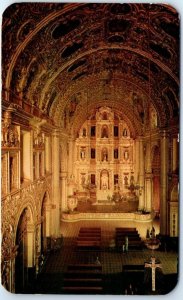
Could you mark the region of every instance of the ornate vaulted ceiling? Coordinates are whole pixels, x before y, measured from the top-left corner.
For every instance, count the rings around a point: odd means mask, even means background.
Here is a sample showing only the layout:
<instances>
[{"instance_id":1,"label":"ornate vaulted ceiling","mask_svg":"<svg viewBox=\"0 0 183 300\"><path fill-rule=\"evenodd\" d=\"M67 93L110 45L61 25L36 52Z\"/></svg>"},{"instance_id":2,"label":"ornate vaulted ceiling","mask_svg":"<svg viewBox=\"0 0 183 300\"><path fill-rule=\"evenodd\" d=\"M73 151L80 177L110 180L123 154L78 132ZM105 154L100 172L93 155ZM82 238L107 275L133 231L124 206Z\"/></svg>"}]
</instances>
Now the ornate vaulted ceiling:
<instances>
[{"instance_id":1,"label":"ornate vaulted ceiling","mask_svg":"<svg viewBox=\"0 0 183 300\"><path fill-rule=\"evenodd\" d=\"M30 114L45 118L59 127L75 128L76 132L90 112L103 105L109 106L121 113L121 117L134 126L136 133L141 134L144 124L144 118L147 119L149 103L151 102L158 115L158 123L160 127L166 127L177 116L179 108L179 20L177 12L171 7L166 5L144 4L101 4L71 3L65 4L51 3L26 3L22 4L14 4L7 8L3 16L2 38L3 78L3 103L15 102L23 110Z\"/></svg>"}]
</instances>

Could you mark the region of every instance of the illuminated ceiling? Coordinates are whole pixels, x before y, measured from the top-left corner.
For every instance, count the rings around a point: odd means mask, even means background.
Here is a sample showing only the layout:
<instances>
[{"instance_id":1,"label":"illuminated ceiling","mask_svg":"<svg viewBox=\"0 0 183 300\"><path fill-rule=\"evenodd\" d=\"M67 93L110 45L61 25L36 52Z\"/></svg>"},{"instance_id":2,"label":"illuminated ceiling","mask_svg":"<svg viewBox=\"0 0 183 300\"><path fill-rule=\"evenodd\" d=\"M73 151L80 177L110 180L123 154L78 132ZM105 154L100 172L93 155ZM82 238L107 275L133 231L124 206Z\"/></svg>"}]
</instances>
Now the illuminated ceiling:
<instances>
[{"instance_id":1,"label":"illuminated ceiling","mask_svg":"<svg viewBox=\"0 0 183 300\"><path fill-rule=\"evenodd\" d=\"M146 117L150 100L158 115L158 127L166 127L177 118L179 110L179 20L177 12L171 7L167 5L145 4L101 4L71 3L65 4L51 3L21 3L11 5L4 13L2 31L2 56L3 102L6 107L10 101L16 103L20 109L28 114L32 114L46 119L53 124L62 128L78 130L81 125L89 114L101 106L108 106L119 112L128 123L133 125L137 134L141 134L143 130L143 123L141 117L136 108L138 104Z\"/></svg>"}]
</instances>

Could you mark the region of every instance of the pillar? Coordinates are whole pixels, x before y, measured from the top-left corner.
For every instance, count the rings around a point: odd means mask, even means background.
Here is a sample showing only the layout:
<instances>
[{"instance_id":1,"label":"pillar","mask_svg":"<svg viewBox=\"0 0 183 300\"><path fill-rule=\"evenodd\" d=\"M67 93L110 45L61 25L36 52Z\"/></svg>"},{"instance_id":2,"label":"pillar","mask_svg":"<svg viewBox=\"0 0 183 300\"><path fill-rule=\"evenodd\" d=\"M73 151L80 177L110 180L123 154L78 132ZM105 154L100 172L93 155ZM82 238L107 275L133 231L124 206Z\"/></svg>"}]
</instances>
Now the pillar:
<instances>
[{"instance_id":1,"label":"pillar","mask_svg":"<svg viewBox=\"0 0 183 300\"><path fill-rule=\"evenodd\" d=\"M66 211L67 209L67 174L66 172L62 172L61 175L61 211Z\"/></svg>"},{"instance_id":2,"label":"pillar","mask_svg":"<svg viewBox=\"0 0 183 300\"><path fill-rule=\"evenodd\" d=\"M173 153L172 157L173 155L172 160L172 170L173 172L177 172L178 168L178 142L177 138L174 137L173 140Z\"/></svg>"},{"instance_id":3,"label":"pillar","mask_svg":"<svg viewBox=\"0 0 183 300\"><path fill-rule=\"evenodd\" d=\"M144 208L145 205L144 200L144 147L142 138L140 138L139 141L139 183L140 187L143 187L140 189L139 198L139 210L145 209Z\"/></svg>"},{"instance_id":4,"label":"pillar","mask_svg":"<svg viewBox=\"0 0 183 300\"><path fill-rule=\"evenodd\" d=\"M52 136L52 184L52 219L51 234L55 237L61 236L60 235L60 162L59 143L59 131L55 130Z\"/></svg>"},{"instance_id":5,"label":"pillar","mask_svg":"<svg viewBox=\"0 0 183 300\"><path fill-rule=\"evenodd\" d=\"M152 210L152 177L151 154L151 145L149 142L146 147L146 156L145 173L145 210L149 212L153 211Z\"/></svg>"},{"instance_id":6,"label":"pillar","mask_svg":"<svg viewBox=\"0 0 183 300\"><path fill-rule=\"evenodd\" d=\"M149 212L153 211L152 210L152 173L146 173L145 178L145 210Z\"/></svg>"},{"instance_id":7,"label":"pillar","mask_svg":"<svg viewBox=\"0 0 183 300\"><path fill-rule=\"evenodd\" d=\"M68 178L70 178L73 174L73 166L74 150L74 140L71 136L69 140L68 144L69 142L68 148L69 146L69 150L68 165Z\"/></svg>"},{"instance_id":8,"label":"pillar","mask_svg":"<svg viewBox=\"0 0 183 300\"><path fill-rule=\"evenodd\" d=\"M168 139L167 134L165 130L164 129L161 135L161 143L160 147L161 155L161 159L160 178L160 186L161 184L160 191L160 216L160 234L164 235L167 234L167 192L168 186L167 182L168 164Z\"/></svg>"}]
</instances>

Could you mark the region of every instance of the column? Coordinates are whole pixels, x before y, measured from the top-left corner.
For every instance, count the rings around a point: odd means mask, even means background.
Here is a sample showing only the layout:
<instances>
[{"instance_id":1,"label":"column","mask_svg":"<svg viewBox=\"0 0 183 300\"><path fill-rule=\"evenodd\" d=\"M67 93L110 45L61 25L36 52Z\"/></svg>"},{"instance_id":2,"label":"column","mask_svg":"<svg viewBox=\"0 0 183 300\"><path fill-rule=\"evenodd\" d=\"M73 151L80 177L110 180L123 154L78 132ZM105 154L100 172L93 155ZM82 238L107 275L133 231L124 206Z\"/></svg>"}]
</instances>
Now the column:
<instances>
[{"instance_id":1,"label":"column","mask_svg":"<svg viewBox=\"0 0 183 300\"><path fill-rule=\"evenodd\" d=\"M68 166L67 157L67 142L66 140L62 138L61 143L61 172L60 176L61 182L61 211L67 210L67 177L68 173L67 170Z\"/></svg>"},{"instance_id":2,"label":"column","mask_svg":"<svg viewBox=\"0 0 183 300\"><path fill-rule=\"evenodd\" d=\"M152 210L152 174L151 157L151 146L149 142L146 147L146 157L145 174L145 210L149 212L153 211Z\"/></svg>"},{"instance_id":3,"label":"column","mask_svg":"<svg viewBox=\"0 0 183 300\"><path fill-rule=\"evenodd\" d=\"M59 156L60 158L59 149L59 131L55 130L52 136L52 184L52 219L51 234L56 237L60 236L60 173L60 161Z\"/></svg>"},{"instance_id":4,"label":"column","mask_svg":"<svg viewBox=\"0 0 183 300\"><path fill-rule=\"evenodd\" d=\"M135 153L134 158L135 166L134 164L135 179L138 184L139 182L139 168L140 164L139 157L139 141L137 138L135 141L135 150L134 155Z\"/></svg>"},{"instance_id":5,"label":"column","mask_svg":"<svg viewBox=\"0 0 183 300\"><path fill-rule=\"evenodd\" d=\"M139 183L140 187L143 187L143 188L141 188L139 195L139 210L144 209L145 204L144 201L144 149L142 137L141 139L140 137L139 142Z\"/></svg>"},{"instance_id":6,"label":"column","mask_svg":"<svg viewBox=\"0 0 183 300\"><path fill-rule=\"evenodd\" d=\"M160 147L161 155L161 160L160 179L160 185L161 183L160 192L160 200L161 198L160 207L160 232L163 236L164 235L167 233L167 187L168 189L167 182L168 162L168 139L167 134L165 130L164 129L161 135L161 143Z\"/></svg>"},{"instance_id":7,"label":"column","mask_svg":"<svg viewBox=\"0 0 183 300\"><path fill-rule=\"evenodd\" d=\"M178 143L177 138L174 137L173 140L173 153L172 157L173 155L172 160L172 169L173 173L177 172L178 168Z\"/></svg>"},{"instance_id":8,"label":"column","mask_svg":"<svg viewBox=\"0 0 183 300\"><path fill-rule=\"evenodd\" d=\"M145 178L145 210L149 212L153 211L152 210L152 174L150 173L146 173Z\"/></svg>"},{"instance_id":9,"label":"column","mask_svg":"<svg viewBox=\"0 0 183 300\"><path fill-rule=\"evenodd\" d=\"M62 172L61 175L61 211L66 211L68 209L67 204L67 176L66 172Z\"/></svg>"},{"instance_id":10,"label":"column","mask_svg":"<svg viewBox=\"0 0 183 300\"><path fill-rule=\"evenodd\" d=\"M74 147L74 140L71 136L68 143L70 144L68 146L69 150L68 165L68 178L70 178L73 174L73 163Z\"/></svg>"}]
</instances>

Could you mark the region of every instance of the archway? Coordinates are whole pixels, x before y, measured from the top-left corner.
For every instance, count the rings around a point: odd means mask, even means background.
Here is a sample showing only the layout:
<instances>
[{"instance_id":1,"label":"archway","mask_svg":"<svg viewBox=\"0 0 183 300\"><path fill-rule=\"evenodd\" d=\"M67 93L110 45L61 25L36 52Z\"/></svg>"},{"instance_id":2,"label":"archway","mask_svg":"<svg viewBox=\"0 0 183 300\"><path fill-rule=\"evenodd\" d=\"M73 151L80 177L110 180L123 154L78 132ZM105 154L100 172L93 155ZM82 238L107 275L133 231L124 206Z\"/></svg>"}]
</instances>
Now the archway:
<instances>
[{"instance_id":1,"label":"archway","mask_svg":"<svg viewBox=\"0 0 183 300\"><path fill-rule=\"evenodd\" d=\"M16 234L16 245L18 245L18 249L17 254L15 261L15 292L18 293L26 292L28 285L32 279L32 272L34 268L34 229L32 214L30 208L24 208L24 209L21 214L19 219Z\"/></svg>"},{"instance_id":2,"label":"archway","mask_svg":"<svg viewBox=\"0 0 183 300\"><path fill-rule=\"evenodd\" d=\"M47 192L44 195L42 203L41 212L41 249L40 253L41 255L45 255L47 251L50 247L51 246L48 238L49 234L49 218L47 210L48 197Z\"/></svg>"}]
</instances>

